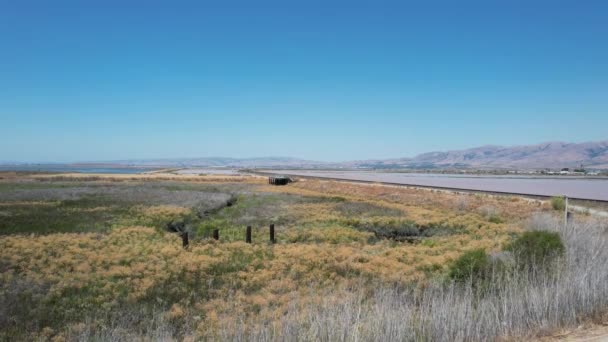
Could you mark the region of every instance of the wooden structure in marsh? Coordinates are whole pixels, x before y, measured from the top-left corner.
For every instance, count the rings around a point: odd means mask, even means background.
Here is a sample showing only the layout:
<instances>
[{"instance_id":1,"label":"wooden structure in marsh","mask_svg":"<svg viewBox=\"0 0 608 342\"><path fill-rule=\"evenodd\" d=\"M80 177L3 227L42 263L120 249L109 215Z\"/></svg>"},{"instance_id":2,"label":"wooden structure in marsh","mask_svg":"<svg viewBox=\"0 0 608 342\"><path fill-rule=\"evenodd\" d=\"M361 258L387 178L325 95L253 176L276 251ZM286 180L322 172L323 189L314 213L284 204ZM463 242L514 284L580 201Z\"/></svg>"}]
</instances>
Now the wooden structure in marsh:
<instances>
[{"instance_id":1,"label":"wooden structure in marsh","mask_svg":"<svg viewBox=\"0 0 608 342\"><path fill-rule=\"evenodd\" d=\"M269 242L272 244L278 243L277 242L275 231L275 225L270 223L269 228ZM245 235L245 242L251 244L253 241L252 236L253 238L253 231L252 226L246 226ZM189 233L186 231L180 233L182 240L182 245L184 249L188 249L190 244L189 239ZM213 240L219 240L219 229L213 229Z\"/></svg>"},{"instance_id":2,"label":"wooden structure in marsh","mask_svg":"<svg viewBox=\"0 0 608 342\"><path fill-rule=\"evenodd\" d=\"M269 184L276 185L286 185L294 180L286 176L270 176L269 179Z\"/></svg>"}]
</instances>

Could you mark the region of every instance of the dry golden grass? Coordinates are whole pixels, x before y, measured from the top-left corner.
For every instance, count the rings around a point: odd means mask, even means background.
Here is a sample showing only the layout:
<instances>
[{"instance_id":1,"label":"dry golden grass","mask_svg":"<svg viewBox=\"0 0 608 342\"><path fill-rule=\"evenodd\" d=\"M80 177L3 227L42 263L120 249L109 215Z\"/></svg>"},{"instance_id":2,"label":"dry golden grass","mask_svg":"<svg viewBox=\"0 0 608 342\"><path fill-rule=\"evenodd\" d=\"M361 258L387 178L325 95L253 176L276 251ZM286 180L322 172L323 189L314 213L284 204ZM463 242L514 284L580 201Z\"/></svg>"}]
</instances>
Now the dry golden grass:
<instances>
[{"instance_id":1,"label":"dry golden grass","mask_svg":"<svg viewBox=\"0 0 608 342\"><path fill-rule=\"evenodd\" d=\"M145 300L152 300L168 307L167 317L178 318L187 314L200 316L199 331L204 334L219 321L227 322L252 315L273 320L287 310L291 297L306 298L302 304L314 303L315 297L307 297L306 292L312 288L319 289L353 285L363 281L406 284L425 279L428 272L441 270L465 249L482 247L495 248L495 244L489 240L463 243L462 239L438 241L439 247L401 244L394 246L387 242L370 245L363 242L340 242L341 238L351 233L342 228L330 229L329 234L335 235L336 244L318 243L288 243L271 246L263 244L249 245L242 242L194 244L187 250L182 249L177 236L142 227L116 229L108 234L55 234L44 236L11 236L0 239L0 258L9 270L1 273L1 283L8 284L15 278L34 284L51 286L44 300L55 301L56 309L67 310L76 302L85 307L93 306L104 313ZM323 234L312 229L308 234ZM84 297L79 297L78 292L89 294Z\"/></svg>"},{"instance_id":2,"label":"dry golden grass","mask_svg":"<svg viewBox=\"0 0 608 342\"><path fill-rule=\"evenodd\" d=\"M372 205L402 211L404 218L420 224L445 223L451 226L462 226L467 228L469 234L459 237L459 243L477 245L471 241L489 240L499 244L511 233L519 231L521 223L537 211L550 210L548 206L539 202L523 200L515 197L504 197L473 194L461 194L446 192L436 192L425 189L421 189L331 181L303 180L286 187L262 186L260 191L283 192L308 196L331 197L338 196L348 202L368 203ZM341 215L335 210L335 204L316 203L314 204L293 205L288 208L303 222L310 223L349 218ZM489 207L495 212L500 221L492 221L490 216L485 214ZM367 219L376 222L389 221L395 218L381 216ZM466 208L461 204L466 200ZM451 241L457 237L449 237Z\"/></svg>"},{"instance_id":3,"label":"dry golden grass","mask_svg":"<svg viewBox=\"0 0 608 342\"><path fill-rule=\"evenodd\" d=\"M441 209L459 212L474 212L485 206L492 206L501 210L501 214L510 219L520 220L529 217L533 212L550 209L545 201L533 201L514 196L498 196L475 193L460 193L448 191L409 187L392 186L376 184L367 184L347 182L302 179L285 188L279 188L271 186L264 187L264 191L281 191L311 196L340 196L351 199L375 203L380 202L384 205L415 212L422 218L429 214L420 209L432 210Z\"/></svg>"},{"instance_id":4,"label":"dry golden grass","mask_svg":"<svg viewBox=\"0 0 608 342\"><path fill-rule=\"evenodd\" d=\"M22 177L19 173L12 171L2 171L4 172L0 172L0 180L5 180L14 179Z\"/></svg>"},{"instance_id":5,"label":"dry golden grass","mask_svg":"<svg viewBox=\"0 0 608 342\"><path fill-rule=\"evenodd\" d=\"M185 215L189 213L191 209L172 205L159 205L157 206L136 206L134 209L138 210L142 215L157 216L176 216Z\"/></svg>"},{"instance_id":6,"label":"dry golden grass","mask_svg":"<svg viewBox=\"0 0 608 342\"><path fill-rule=\"evenodd\" d=\"M0 208L3 207L27 206L55 206L59 205L60 201L10 201L6 202L0 202Z\"/></svg>"},{"instance_id":7,"label":"dry golden grass","mask_svg":"<svg viewBox=\"0 0 608 342\"><path fill-rule=\"evenodd\" d=\"M190 176L156 173L143 175L87 175L77 174L24 176L29 180L54 182L109 181L161 181L250 183L255 192L296 195L320 200L280 204L280 211L289 218L288 224L277 226L278 244L213 241L193 241L189 249L183 250L179 236L148 227L116 227L107 233L58 233L41 236L15 235L0 237L0 291L5 291L16 280L48 288L39 303L53 303L53 310L61 312L57 326L80 325L83 315L102 315L129 305L152 303L165 309L167 320L195 320L197 335L208 336L218 324L227 324L251 316L280 325L280 317L287 311L291 298L298 297L301 305L314 304L319 298L309 295L310 291L377 283L408 285L414 282L422 284L442 273L450 263L467 250L483 248L490 252L500 250L520 228L520 222L534 212L548 209L533 202L513 198L451 193L408 188L329 181L305 180L281 187L267 185L264 178L237 176ZM351 222L388 224L396 220L409 220L422 225L439 223L463 229L452 235L430 237L417 244L375 239L372 232L355 229ZM188 214L191 208L165 205L155 206L140 205L133 208L132 215L157 220L168 220ZM61 333L42 329L39 333L61 337ZM501 221L491 222L489 213L500 216Z\"/></svg>"},{"instance_id":8,"label":"dry golden grass","mask_svg":"<svg viewBox=\"0 0 608 342\"><path fill-rule=\"evenodd\" d=\"M265 183L265 177L258 176L222 175L191 175L167 173L159 173L131 174L118 174L70 173L54 174L32 175L20 177L22 179L30 179L40 181L109 181L114 182L137 181L177 181L201 183L212 182L210 183L234 182Z\"/></svg>"}]
</instances>

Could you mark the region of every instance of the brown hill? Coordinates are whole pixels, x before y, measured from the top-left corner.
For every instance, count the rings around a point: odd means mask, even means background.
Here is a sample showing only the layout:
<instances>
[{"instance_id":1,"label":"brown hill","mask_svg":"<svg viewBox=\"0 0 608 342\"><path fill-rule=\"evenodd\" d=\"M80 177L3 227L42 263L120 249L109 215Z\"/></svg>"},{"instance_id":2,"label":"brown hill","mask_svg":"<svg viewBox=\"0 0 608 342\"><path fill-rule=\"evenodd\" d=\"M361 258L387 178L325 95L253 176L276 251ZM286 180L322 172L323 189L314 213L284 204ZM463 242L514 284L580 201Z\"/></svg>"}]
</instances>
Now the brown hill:
<instances>
[{"instance_id":1,"label":"brown hill","mask_svg":"<svg viewBox=\"0 0 608 342\"><path fill-rule=\"evenodd\" d=\"M588 168L608 168L608 140L598 142L575 143L555 142L550 142L534 145L506 147L500 146L485 146L462 150L424 153L413 158L408 158L368 161L362 161L348 164L352 166L430 168L462 167L467 168L513 168L522 169L561 168L565 167L574 168L579 167L581 164Z\"/></svg>"}]
</instances>

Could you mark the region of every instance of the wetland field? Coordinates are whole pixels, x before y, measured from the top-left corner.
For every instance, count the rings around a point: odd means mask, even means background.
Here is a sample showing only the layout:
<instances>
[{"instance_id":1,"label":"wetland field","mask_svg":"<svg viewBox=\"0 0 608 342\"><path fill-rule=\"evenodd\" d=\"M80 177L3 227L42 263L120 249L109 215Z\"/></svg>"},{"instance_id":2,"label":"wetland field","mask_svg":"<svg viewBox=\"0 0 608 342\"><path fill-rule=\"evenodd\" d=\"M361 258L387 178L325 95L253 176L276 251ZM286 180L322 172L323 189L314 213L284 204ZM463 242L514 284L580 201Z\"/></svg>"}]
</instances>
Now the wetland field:
<instances>
[{"instance_id":1,"label":"wetland field","mask_svg":"<svg viewBox=\"0 0 608 342\"><path fill-rule=\"evenodd\" d=\"M582 214L566 225L549 201L470 193L461 193L324 180L302 179L284 186L269 185L265 177L230 174L49 174L4 172L0 174L0 340L79 341L149 341L250 340L254 341L313 340L317 341L402 340L455 341L536 338L588 322L602 321L608 304L607 220ZM252 243L245 243L246 226L252 226ZM269 224L275 225L276 242L269 241ZM182 235L188 235L189 245L184 249ZM530 253L530 243L543 253ZM216 229L220 239L212 238Z\"/></svg>"}]
</instances>

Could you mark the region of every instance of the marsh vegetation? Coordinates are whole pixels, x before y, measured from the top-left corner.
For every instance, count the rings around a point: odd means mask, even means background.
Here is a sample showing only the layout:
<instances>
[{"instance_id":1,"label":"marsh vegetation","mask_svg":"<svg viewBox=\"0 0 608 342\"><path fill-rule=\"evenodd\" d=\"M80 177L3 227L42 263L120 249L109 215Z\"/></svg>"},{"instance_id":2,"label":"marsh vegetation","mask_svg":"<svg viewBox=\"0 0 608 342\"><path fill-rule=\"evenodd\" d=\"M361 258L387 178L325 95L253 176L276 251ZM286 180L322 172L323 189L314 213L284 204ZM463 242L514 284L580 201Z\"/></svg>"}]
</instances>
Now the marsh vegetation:
<instances>
[{"instance_id":1,"label":"marsh vegetation","mask_svg":"<svg viewBox=\"0 0 608 342\"><path fill-rule=\"evenodd\" d=\"M325 181L300 181L284 187L269 186L264 179L252 177L175 176L171 175L138 176L14 176L0 181L0 340L202 340L378 340L490 340L499 336L528 337L603 314L608 296L606 261L606 224L584 217L565 228L549 204L510 198ZM180 236L167 228L176 223L192 236L189 248L182 248ZM277 244L269 244L267 228L272 222L277 227ZM246 225L253 226L253 244L243 242ZM219 242L211 238L213 228L220 231Z\"/></svg>"}]
</instances>

